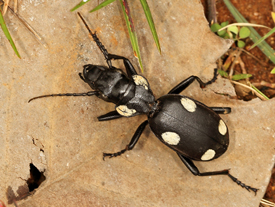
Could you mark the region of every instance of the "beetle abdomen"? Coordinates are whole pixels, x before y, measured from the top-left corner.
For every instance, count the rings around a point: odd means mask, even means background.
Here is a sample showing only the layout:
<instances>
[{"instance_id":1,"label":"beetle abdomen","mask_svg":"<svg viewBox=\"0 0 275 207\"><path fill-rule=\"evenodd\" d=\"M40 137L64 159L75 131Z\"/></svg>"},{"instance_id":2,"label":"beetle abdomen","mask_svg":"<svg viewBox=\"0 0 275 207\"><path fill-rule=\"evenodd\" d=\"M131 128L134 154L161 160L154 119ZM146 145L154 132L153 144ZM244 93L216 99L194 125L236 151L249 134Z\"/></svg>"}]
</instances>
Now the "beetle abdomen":
<instances>
[{"instance_id":1,"label":"beetle abdomen","mask_svg":"<svg viewBox=\"0 0 275 207\"><path fill-rule=\"evenodd\" d=\"M165 144L181 154L194 160L207 161L217 158L223 154L227 149L229 142L229 135L227 127L219 115L203 104L195 100L185 96L171 94L160 97L158 100L157 110L152 115L149 119L149 123L150 127L156 136Z\"/></svg>"}]
</instances>

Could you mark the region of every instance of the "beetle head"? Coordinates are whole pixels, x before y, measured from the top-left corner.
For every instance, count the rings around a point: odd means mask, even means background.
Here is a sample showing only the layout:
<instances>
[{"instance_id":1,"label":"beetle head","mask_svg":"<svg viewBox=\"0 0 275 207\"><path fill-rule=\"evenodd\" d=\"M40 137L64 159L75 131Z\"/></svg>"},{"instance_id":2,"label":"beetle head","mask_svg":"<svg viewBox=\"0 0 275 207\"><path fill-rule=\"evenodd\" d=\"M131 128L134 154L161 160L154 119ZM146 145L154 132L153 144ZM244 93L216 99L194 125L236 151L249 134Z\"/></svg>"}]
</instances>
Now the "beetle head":
<instances>
[{"instance_id":1,"label":"beetle head","mask_svg":"<svg viewBox=\"0 0 275 207\"><path fill-rule=\"evenodd\" d=\"M91 88L95 89L95 85L94 84L98 79L102 73L104 71L109 68L107 68L107 67L95 65L94 65L89 64L84 66L83 71L84 81L89 84Z\"/></svg>"}]
</instances>

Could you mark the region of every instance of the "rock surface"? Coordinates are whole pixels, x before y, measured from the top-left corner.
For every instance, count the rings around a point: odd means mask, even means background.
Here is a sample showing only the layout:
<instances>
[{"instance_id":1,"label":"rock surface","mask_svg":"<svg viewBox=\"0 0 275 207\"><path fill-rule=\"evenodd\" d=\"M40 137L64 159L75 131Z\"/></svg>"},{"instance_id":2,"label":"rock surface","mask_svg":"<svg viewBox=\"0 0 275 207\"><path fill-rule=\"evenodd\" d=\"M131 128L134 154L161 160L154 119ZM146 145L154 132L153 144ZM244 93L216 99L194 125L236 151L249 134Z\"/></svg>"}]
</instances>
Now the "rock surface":
<instances>
[{"instance_id":1,"label":"rock surface","mask_svg":"<svg viewBox=\"0 0 275 207\"><path fill-rule=\"evenodd\" d=\"M21 61L15 56L3 33L0 34L1 41L0 54L2 68L0 76L1 83L0 152L0 199L7 203L11 203L14 197L23 197L27 187L25 180L29 178L29 165L31 161L40 171L45 171L46 181L30 196L16 203L20 206L132 206L223 206L254 207L258 206L267 186L274 161L275 134L273 100L263 102L257 99L250 102L233 100L215 93L234 94L232 87L222 91L224 84L228 86L227 80L219 80L202 91L195 82L183 94L194 98L210 106L232 106L232 114L222 116L230 130L230 145L228 151L218 159L210 162L195 162L201 171L220 170L230 168L232 174L245 183L260 189L257 196L236 185L227 176L197 177L193 176L180 161L176 154L161 143L147 127L134 149L117 158L102 161L102 152L115 152L124 148L131 138L137 127L147 117L141 116L128 119L124 118L107 122L98 122L96 117L113 110L115 106L93 97L60 97L36 100L28 104L30 98L43 94L73 92L86 92L91 89L79 78L78 73L82 71L82 66L88 63L106 65L104 58L93 41L89 40L88 33L76 13L68 11L76 4L60 0L50 1L20 1L19 13L40 33L47 45L48 49L39 44L20 22L9 11L5 19L22 57ZM175 85L191 75L197 75L206 81L212 77L215 62L230 46L230 42L221 39L211 33L199 1L161 1L149 2L161 43L162 55L158 53L139 2L130 2L138 36L146 76L156 97L166 94ZM97 31L98 36L110 53L121 55L129 58L138 70L137 60L133 57L122 12L118 0L96 13L87 13L98 4L91 1L80 9L92 29ZM116 66L123 68L123 64L117 61Z\"/></svg>"}]
</instances>

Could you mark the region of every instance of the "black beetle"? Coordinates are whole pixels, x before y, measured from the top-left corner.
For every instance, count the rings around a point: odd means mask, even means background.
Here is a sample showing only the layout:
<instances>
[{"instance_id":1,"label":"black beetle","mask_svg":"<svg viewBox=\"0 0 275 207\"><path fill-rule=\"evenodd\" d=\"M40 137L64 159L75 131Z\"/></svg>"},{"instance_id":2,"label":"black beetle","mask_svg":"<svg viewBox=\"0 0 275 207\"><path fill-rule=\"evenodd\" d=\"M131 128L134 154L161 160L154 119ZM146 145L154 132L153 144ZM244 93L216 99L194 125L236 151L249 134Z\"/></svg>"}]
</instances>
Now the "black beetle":
<instances>
[{"instance_id":1,"label":"black beetle","mask_svg":"<svg viewBox=\"0 0 275 207\"><path fill-rule=\"evenodd\" d=\"M177 85L165 95L156 100L145 77L138 75L135 69L131 63L127 58L113 54L109 54L97 37L96 33L92 33L81 15L78 13L92 37L105 57L108 67L88 64L84 66L83 75L79 74L82 80L84 81L94 90L86 93L76 93L54 94L40 96L30 99L29 102L38 98L53 96L91 96L95 95L104 100L115 104L115 110L98 117L98 121L104 121L111 120L123 117L130 117L142 114L148 115L148 120L144 121L137 129L130 142L123 150L115 153L103 153L103 159L106 157L115 157L133 149L145 128L148 124L158 139L177 153L181 160L185 165L193 174L198 176L227 175L236 183L249 191L251 190L256 193L258 189L249 186L238 180L229 173L229 169L218 171L205 172L201 173L195 165L192 160L203 161L209 161L217 158L224 154L228 147L229 143L229 136L228 129L225 123L218 114L224 114L232 112L229 107L208 107L202 103L186 96L178 95L194 81L197 80L201 88L214 82L217 77L217 70L215 70L213 79L205 83L201 79L196 76L191 76ZM121 70L112 66L111 60L123 59L127 74Z\"/></svg>"}]
</instances>

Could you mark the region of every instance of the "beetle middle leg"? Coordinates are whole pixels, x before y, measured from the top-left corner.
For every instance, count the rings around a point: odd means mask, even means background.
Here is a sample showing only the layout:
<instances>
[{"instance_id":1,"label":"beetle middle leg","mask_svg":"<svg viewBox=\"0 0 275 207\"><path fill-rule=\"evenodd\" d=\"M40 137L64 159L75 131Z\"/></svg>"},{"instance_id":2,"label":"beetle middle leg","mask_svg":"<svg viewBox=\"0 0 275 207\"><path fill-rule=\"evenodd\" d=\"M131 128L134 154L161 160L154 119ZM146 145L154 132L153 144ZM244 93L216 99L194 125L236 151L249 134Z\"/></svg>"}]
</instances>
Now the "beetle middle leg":
<instances>
[{"instance_id":1,"label":"beetle middle leg","mask_svg":"<svg viewBox=\"0 0 275 207\"><path fill-rule=\"evenodd\" d=\"M229 107L208 107L218 114L226 114L231 113L231 108Z\"/></svg>"},{"instance_id":2,"label":"beetle middle leg","mask_svg":"<svg viewBox=\"0 0 275 207\"><path fill-rule=\"evenodd\" d=\"M197 80L200 85L201 88L204 88L205 86L210 84L214 82L217 78L217 69L214 69L214 77L209 81L205 83L198 77L196 76L191 76L188 78L184 80L176 86L171 90L170 90L168 94L178 94L182 92L184 90L191 84L196 80Z\"/></svg>"},{"instance_id":3,"label":"beetle middle leg","mask_svg":"<svg viewBox=\"0 0 275 207\"><path fill-rule=\"evenodd\" d=\"M177 152L177 153L181 160L185 165L192 173L194 175L199 176L203 176L220 175L227 175L236 183L242 187L249 191L251 190L256 194L258 190L259 189L254 188L243 183L229 173L229 169L218 171L205 172L201 173L195 165L192 160L184 156Z\"/></svg>"},{"instance_id":4,"label":"beetle middle leg","mask_svg":"<svg viewBox=\"0 0 275 207\"><path fill-rule=\"evenodd\" d=\"M110 158L119 156L129 150L132 150L138 141L141 135L148 123L148 120L145 121L138 127L129 144L127 145L126 145L125 149L122 150L118 152L114 153L103 153L103 161L105 157L109 157Z\"/></svg>"},{"instance_id":5,"label":"beetle middle leg","mask_svg":"<svg viewBox=\"0 0 275 207\"><path fill-rule=\"evenodd\" d=\"M106 121L116 119L123 117L124 116L120 115L117 111L110 111L112 112L108 112L107 114L102 115L98 117L97 116L98 121Z\"/></svg>"}]
</instances>

